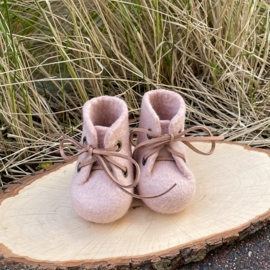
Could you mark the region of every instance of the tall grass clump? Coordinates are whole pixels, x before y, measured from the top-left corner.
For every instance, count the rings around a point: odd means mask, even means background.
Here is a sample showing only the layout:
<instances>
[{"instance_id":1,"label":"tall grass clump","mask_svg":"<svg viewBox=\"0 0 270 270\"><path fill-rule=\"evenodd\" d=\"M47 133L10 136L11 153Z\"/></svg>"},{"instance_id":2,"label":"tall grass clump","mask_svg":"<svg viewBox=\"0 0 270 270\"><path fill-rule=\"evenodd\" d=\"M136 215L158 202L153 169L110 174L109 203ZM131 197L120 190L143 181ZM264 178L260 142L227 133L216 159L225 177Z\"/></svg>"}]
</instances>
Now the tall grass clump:
<instances>
[{"instance_id":1,"label":"tall grass clump","mask_svg":"<svg viewBox=\"0 0 270 270\"><path fill-rule=\"evenodd\" d=\"M3 0L0 6L0 137L1 141L0 160L0 184L23 176L60 160L57 153L57 143L47 136L52 132L63 132L78 139L81 131L81 108L84 102L93 97L103 95L112 95L122 97L129 105L131 126L135 126L140 112L140 103L142 95L148 90L162 88L176 91L183 96L187 104L187 126L201 124L206 125L216 134L222 134L230 141L235 140L259 147L270 145L269 132L270 93L269 20L270 5L267 0L257 1L229 0L202 0L198 1L188 0L131 0L119 1L97 0L52 0L48 1L28 0Z\"/></svg>"}]
</instances>

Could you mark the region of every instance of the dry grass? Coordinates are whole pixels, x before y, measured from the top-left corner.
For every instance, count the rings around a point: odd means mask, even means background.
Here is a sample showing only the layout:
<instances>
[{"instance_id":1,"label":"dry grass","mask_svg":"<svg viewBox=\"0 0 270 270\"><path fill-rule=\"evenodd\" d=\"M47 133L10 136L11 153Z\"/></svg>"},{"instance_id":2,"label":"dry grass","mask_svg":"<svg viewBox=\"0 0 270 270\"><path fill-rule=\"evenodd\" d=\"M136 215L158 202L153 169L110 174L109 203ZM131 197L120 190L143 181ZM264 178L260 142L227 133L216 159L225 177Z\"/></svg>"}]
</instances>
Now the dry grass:
<instances>
[{"instance_id":1,"label":"dry grass","mask_svg":"<svg viewBox=\"0 0 270 270\"><path fill-rule=\"evenodd\" d=\"M174 90L184 97L188 107L187 126L202 124L209 126L214 134L223 134L228 141L237 140L258 147L269 146L270 105L269 94L270 90L269 23L270 6L266 0L259 1L228 0L180 0L129 0L123 1L91 0L61 0L39 1L35 0L11 1L3 0L0 6L0 84L1 90L0 101L1 177L0 184L29 174L33 170L61 160L57 154L57 143L47 136L53 132L63 132L79 138L81 125L81 107L85 101L92 97L102 95L115 95L125 99L129 107L132 119L136 119L140 113L140 103L143 93L148 90L162 88Z\"/></svg>"}]
</instances>

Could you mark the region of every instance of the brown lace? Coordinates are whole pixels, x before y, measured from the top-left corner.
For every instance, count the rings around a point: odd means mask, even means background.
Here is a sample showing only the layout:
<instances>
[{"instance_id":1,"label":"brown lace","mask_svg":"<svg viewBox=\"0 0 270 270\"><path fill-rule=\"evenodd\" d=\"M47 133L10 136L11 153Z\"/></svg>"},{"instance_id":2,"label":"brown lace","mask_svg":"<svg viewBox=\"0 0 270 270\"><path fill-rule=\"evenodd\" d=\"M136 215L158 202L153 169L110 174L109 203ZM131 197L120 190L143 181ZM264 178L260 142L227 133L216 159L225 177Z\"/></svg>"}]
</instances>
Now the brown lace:
<instances>
[{"instance_id":1,"label":"brown lace","mask_svg":"<svg viewBox=\"0 0 270 270\"><path fill-rule=\"evenodd\" d=\"M138 184L140 177L140 168L137 162L132 158L122 154L115 152L120 149L117 143L114 147L106 149L100 149L86 143L85 141L83 145L72 138L64 134L55 133L48 135L52 137L58 136L66 138L60 142L59 150L62 157L67 161L71 160L80 155L84 153L88 153L92 158L91 160L84 162L79 163L77 169L78 170L85 166L90 165L96 162L101 166L93 166L92 169L94 170L98 170L102 169L108 176L111 181L118 187L123 191L133 197L139 199L148 199L160 197L170 191L175 185L166 191L158 195L146 197L137 195L130 192L124 188L130 188L134 187ZM134 164L136 168L136 176L135 180L132 184L128 185L122 185L118 183L116 178L114 177L106 163L105 160L119 168L123 171L124 177L127 172L127 168L122 165L109 157L117 157L122 158L128 160ZM68 143L67 142L72 144L78 148L79 152L71 156L67 156L64 152L64 143Z\"/></svg>"},{"instance_id":2,"label":"brown lace","mask_svg":"<svg viewBox=\"0 0 270 270\"><path fill-rule=\"evenodd\" d=\"M175 141L179 141L183 143L194 151L199 154L206 155L211 155L215 148L215 142L224 140L224 136L214 136L209 129L203 126L197 126L188 129L175 135L171 134L167 134L163 135L152 132L152 131L141 128L137 128L132 131L130 135L130 140L135 149L133 153L133 158L137 151L141 149L153 149L143 156L143 165L145 164L149 156L155 153L160 151L162 148L166 148L171 154L181 157L185 161L186 161L185 157L182 153L178 152L171 147L171 144ZM211 142L212 146L209 152L203 152L194 147L190 142ZM203 137L196 137L192 136L188 137L183 137L188 133L195 130L203 130L207 132L209 136ZM137 145L134 140L134 135L138 133L146 133L149 140L142 142ZM174 157L164 157L158 156L156 161L174 161Z\"/></svg>"}]
</instances>

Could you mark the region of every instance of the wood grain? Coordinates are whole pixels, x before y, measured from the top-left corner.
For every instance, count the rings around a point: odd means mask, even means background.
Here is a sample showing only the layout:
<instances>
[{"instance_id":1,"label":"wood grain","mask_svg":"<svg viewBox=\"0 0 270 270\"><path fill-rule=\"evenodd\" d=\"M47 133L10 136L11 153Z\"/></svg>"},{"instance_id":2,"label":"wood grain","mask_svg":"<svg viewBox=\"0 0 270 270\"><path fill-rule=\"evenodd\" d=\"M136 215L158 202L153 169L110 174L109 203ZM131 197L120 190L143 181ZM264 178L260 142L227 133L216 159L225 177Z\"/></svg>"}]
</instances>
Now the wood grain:
<instances>
[{"instance_id":1,"label":"wood grain","mask_svg":"<svg viewBox=\"0 0 270 270\"><path fill-rule=\"evenodd\" d=\"M135 199L127 215L118 221L110 224L103 225L86 222L77 216L71 205L69 194L69 188L75 166L75 162L53 166L40 174L23 179L17 184L8 185L5 192L0 191L0 264L5 265L10 264L13 268L33 265L38 267L54 269L58 267L81 266L88 268L120 268L118 269L149 267L153 269L175 268L184 263L202 259L209 250L226 242L241 238L256 231L268 221L270 214L270 160L268 151L253 148L235 143L217 143L216 152L210 156L201 156L188 149L188 158L197 181L197 189L195 199L189 207L180 213L172 215L163 215L154 212ZM210 145L203 143L196 143L196 147L202 150L207 150Z\"/></svg>"}]
</instances>

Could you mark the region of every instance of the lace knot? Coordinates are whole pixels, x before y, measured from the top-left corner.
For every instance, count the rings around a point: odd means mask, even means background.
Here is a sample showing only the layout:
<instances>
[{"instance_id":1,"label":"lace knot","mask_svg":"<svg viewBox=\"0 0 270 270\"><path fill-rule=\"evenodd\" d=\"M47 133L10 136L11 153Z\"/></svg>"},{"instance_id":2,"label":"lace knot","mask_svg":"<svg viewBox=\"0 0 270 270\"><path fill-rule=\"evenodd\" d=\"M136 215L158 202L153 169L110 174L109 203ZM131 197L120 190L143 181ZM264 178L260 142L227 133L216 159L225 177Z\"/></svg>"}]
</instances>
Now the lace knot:
<instances>
[{"instance_id":1,"label":"lace knot","mask_svg":"<svg viewBox=\"0 0 270 270\"><path fill-rule=\"evenodd\" d=\"M59 148L61 156L67 161L72 160L77 157L84 153L88 153L92 158L78 164L77 167L78 173L82 167L91 165L91 170L103 170L107 175L110 180L119 188L124 192L129 195L138 199L158 197L164 194L157 195L150 197L143 197L132 193L125 189L136 187L140 179L140 168L138 164L135 160L128 156L115 152L115 148L100 149L84 142L83 144L64 134L55 133L48 136L55 137L65 137L60 143ZM134 165L136 169L136 177L133 183L126 185L118 183L118 179L114 175L111 169L109 164L111 164L122 171L124 177L126 178L128 175L128 168L123 164L115 160L115 158L120 158L120 159L128 161ZM67 156L64 152L64 143L69 143L76 147L79 151L71 156ZM96 163L100 166L95 166L94 163Z\"/></svg>"},{"instance_id":2,"label":"lace knot","mask_svg":"<svg viewBox=\"0 0 270 270\"><path fill-rule=\"evenodd\" d=\"M170 137L170 142L168 143L172 144L175 140L175 136L172 134L165 134Z\"/></svg>"},{"instance_id":3,"label":"lace knot","mask_svg":"<svg viewBox=\"0 0 270 270\"><path fill-rule=\"evenodd\" d=\"M208 128L203 126L196 126L191 128L190 128L179 133L175 135L171 134L160 135L158 134L152 139L135 144L133 138L134 134L139 133L148 133L148 130L142 128L138 128L133 130L130 135L130 140L135 149L133 153L133 158L136 152L141 149L149 149L148 153L144 157L145 160L150 156L155 153L160 151L164 146L172 155L180 157L184 160L186 159L184 154L177 151L172 148L171 145L174 142L181 142L194 151L199 154L206 155L211 155L215 149L215 145L216 141L221 141L225 138L222 136L214 136ZM201 151L191 144L191 142L211 142L211 149L207 152L203 152ZM186 134L192 131L196 131L197 130L202 130L207 132L208 136L203 137L199 136L193 136L185 137ZM175 160L171 157L165 160ZM165 161L164 156L161 160Z\"/></svg>"},{"instance_id":4,"label":"lace knot","mask_svg":"<svg viewBox=\"0 0 270 270\"><path fill-rule=\"evenodd\" d=\"M89 155L92 156L93 156L93 152L94 148L92 145L87 145L89 144L85 145L85 148Z\"/></svg>"}]
</instances>

